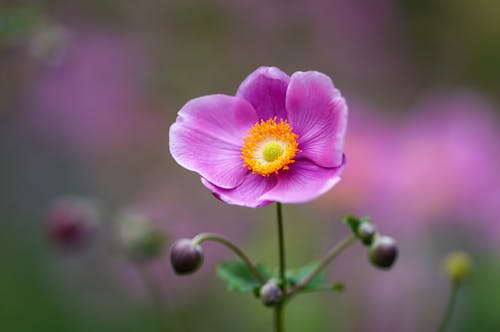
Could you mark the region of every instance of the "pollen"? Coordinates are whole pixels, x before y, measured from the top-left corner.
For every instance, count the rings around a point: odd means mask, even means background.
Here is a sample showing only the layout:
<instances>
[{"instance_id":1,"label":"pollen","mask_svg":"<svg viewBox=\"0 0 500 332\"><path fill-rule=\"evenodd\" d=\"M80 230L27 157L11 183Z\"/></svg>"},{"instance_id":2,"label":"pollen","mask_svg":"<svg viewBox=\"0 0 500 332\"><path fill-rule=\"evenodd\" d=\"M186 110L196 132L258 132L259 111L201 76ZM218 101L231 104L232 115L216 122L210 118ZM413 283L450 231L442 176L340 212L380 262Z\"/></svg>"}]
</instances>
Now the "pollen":
<instances>
[{"instance_id":1,"label":"pollen","mask_svg":"<svg viewBox=\"0 0 500 332\"><path fill-rule=\"evenodd\" d=\"M293 132L291 127L286 120L280 119L278 123L275 117L264 121L257 122L249 131L248 135L244 137L241 157L244 161L244 165L254 173L260 174L264 176L268 176L273 173L277 173L281 170L288 170L290 164L295 162L294 158L297 152L299 152L297 139L298 135Z\"/></svg>"}]
</instances>

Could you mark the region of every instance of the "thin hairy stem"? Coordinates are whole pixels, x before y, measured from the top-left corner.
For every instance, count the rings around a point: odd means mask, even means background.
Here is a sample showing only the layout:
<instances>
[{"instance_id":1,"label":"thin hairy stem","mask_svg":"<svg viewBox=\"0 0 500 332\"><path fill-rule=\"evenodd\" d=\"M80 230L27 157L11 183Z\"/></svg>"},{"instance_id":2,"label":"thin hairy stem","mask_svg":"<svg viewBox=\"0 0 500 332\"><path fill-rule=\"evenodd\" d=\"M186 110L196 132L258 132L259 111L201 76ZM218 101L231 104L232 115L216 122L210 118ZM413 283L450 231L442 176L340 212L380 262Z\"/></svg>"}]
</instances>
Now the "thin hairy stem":
<instances>
[{"instance_id":1,"label":"thin hairy stem","mask_svg":"<svg viewBox=\"0 0 500 332\"><path fill-rule=\"evenodd\" d=\"M283 223L282 208L282 204L278 202L276 206L277 208L278 235L279 251L279 274L281 282L281 287L284 292L286 289L286 284L285 273L286 269L285 256L284 230Z\"/></svg>"},{"instance_id":2,"label":"thin hairy stem","mask_svg":"<svg viewBox=\"0 0 500 332\"><path fill-rule=\"evenodd\" d=\"M337 245L331 248L327 253L320 261L317 267L307 275L298 283L287 293L287 298L292 296L301 290L310 283L313 278L319 273L339 255L345 249L357 239L356 235L352 235L341 242Z\"/></svg>"},{"instance_id":3,"label":"thin hairy stem","mask_svg":"<svg viewBox=\"0 0 500 332\"><path fill-rule=\"evenodd\" d=\"M445 332L449 323L450 319L452 315L453 311L456 301L458 290L460 286L460 282L455 280L453 280L451 284L451 288L450 293L448 300L447 306L440 324L438 331L441 332Z\"/></svg>"},{"instance_id":4,"label":"thin hairy stem","mask_svg":"<svg viewBox=\"0 0 500 332\"><path fill-rule=\"evenodd\" d=\"M283 332L284 330L283 323L283 319L284 303L281 303L277 305L274 310L274 328L275 332Z\"/></svg>"},{"instance_id":5,"label":"thin hairy stem","mask_svg":"<svg viewBox=\"0 0 500 332\"><path fill-rule=\"evenodd\" d=\"M144 270L144 266L137 265L137 269L145 287L157 322L158 330L162 332L169 331L172 327L170 323L167 323L168 319L168 315L170 311L169 305L163 291L148 272L149 271Z\"/></svg>"},{"instance_id":6,"label":"thin hairy stem","mask_svg":"<svg viewBox=\"0 0 500 332\"><path fill-rule=\"evenodd\" d=\"M286 270L285 255L284 231L282 211L282 204L277 201L276 208L277 213L278 235L279 263L279 267L280 287L284 295L286 292L286 281L285 274ZM284 300L276 305L274 312L274 326L275 332L283 332L284 330L283 324L284 306Z\"/></svg>"},{"instance_id":7,"label":"thin hairy stem","mask_svg":"<svg viewBox=\"0 0 500 332\"><path fill-rule=\"evenodd\" d=\"M234 252L247 266L251 272L259 282L262 285L264 285L266 281L265 279L257 269L255 265L252 262L239 247L226 238L220 235L213 233L201 233L193 238L192 241L195 244L200 244L206 241L212 241L220 243L224 245Z\"/></svg>"}]
</instances>

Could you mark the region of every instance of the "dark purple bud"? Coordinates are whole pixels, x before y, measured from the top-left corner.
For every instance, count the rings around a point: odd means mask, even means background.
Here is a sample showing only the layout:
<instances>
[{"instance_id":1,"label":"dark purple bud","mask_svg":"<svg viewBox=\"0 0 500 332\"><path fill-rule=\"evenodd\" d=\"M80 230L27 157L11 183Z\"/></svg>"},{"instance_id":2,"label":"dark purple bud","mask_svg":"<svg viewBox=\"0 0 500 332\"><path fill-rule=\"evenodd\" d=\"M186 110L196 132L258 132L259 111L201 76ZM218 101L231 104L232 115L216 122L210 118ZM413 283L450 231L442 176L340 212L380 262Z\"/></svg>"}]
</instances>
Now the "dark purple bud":
<instances>
[{"instance_id":1,"label":"dark purple bud","mask_svg":"<svg viewBox=\"0 0 500 332\"><path fill-rule=\"evenodd\" d=\"M99 221L99 215L95 206L89 200L78 197L62 197L55 200L50 206L45 219L45 231L50 241L55 245L61 249L79 249L88 244L97 230Z\"/></svg>"},{"instance_id":2,"label":"dark purple bud","mask_svg":"<svg viewBox=\"0 0 500 332\"><path fill-rule=\"evenodd\" d=\"M279 304L282 300L283 296L283 292L274 280L271 280L261 287L260 291L260 295L262 303L267 306L273 306Z\"/></svg>"},{"instance_id":3,"label":"dark purple bud","mask_svg":"<svg viewBox=\"0 0 500 332\"><path fill-rule=\"evenodd\" d=\"M359 227L357 233L359 234L357 234L359 238L363 243L365 245L370 245L373 241L376 231L375 227L372 223L368 222L363 222Z\"/></svg>"},{"instance_id":4,"label":"dark purple bud","mask_svg":"<svg viewBox=\"0 0 500 332\"><path fill-rule=\"evenodd\" d=\"M194 244L191 239L179 239L171 246L170 253L170 260L173 268L176 274L181 275L187 274L191 274L197 271L201 266L203 262L204 258L203 251L200 245Z\"/></svg>"},{"instance_id":5,"label":"dark purple bud","mask_svg":"<svg viewBox=\"0 0 500 332\"><path fill-rule=\"evenodd\" d=\"M369 258L373 265L379 268L384 269L388 269L392 267L397 258L398 254L398 249L396 243L394 239L388 236L380 236L375 239L371 246L369 250Z\"/></svg>"}]
</instances>

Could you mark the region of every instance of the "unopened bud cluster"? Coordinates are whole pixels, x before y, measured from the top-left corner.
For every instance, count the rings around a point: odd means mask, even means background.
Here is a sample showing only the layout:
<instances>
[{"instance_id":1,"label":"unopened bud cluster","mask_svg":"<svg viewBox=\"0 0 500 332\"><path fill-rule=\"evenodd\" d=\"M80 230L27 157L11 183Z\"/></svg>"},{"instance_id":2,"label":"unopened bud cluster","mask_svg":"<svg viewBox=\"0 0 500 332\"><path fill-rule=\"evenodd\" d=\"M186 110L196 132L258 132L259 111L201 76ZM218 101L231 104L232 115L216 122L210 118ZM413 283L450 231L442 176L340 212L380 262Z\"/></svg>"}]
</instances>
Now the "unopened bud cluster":
<instances>
[{"instance_id":1,"label":"unopened bud cluster","mask_svg":"<svg viewBox=\"0 0 500 332\"><path fill-rule=\"evenodd\" d=\"M373 224L368 219L360 219L356 229L355 234L365 246L369 247L368 256L371 263L376 267L382 269L387 269L391 268L397 259L398 253L398 248L395 240L389 236L379 234Z\"/></svg>"}]
</instances>

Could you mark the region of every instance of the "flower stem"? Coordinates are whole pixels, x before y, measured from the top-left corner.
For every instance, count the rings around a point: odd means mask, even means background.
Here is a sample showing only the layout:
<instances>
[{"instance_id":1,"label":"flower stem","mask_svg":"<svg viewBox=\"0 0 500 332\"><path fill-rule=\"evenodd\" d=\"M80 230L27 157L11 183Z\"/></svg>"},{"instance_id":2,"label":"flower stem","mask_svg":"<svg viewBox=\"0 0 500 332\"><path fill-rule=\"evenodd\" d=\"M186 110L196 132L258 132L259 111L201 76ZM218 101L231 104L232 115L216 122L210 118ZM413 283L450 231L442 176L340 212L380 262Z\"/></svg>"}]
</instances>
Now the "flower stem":
<instances>
[{"instance_id":1,"label":"flower stem","mask_svg":"<svg viewBox=\"0 0 500 332\"><path fill-rule=\"evenodd\" d=\"M168 304L162 290L160 288L148 273L148 271L145 271L143 266L138 265L137 269L148 294L149 299L155 316L158 328L158 331L165 332L171 328L167 322L169 320L166 316L169 312Z\"/></svg>"},{"instance_id":2,"label":"flower stem","mask_svg":"<svg viewBox=\"0 0 500 332\"><path fill-rule=\"evenodd\" d=\"M446 331L446 329L450 320L456 301L458 290L460 286L460 282L456 280L453 280L451 284L451 289L446 309L443 317L440 324L438 331L442 332Z\"/></svg>"},{"instance_id":3,"label":"flower stem","mask_svg":"<svg viewBox=\"0 0 500 332\"><path fill-rule=\"evenodd\" d=\"M284 292L286 289L286 284L285 273L286 269L285 256L284 231L283 226L282 207L281 203L277 202L277 212L278 230L279 252L279 274L281 283L281 287Z\"/></svg>"},{"instance_id":4,"label":"flower stem","mask_svg":"<svg viewBox=\"0 0 500 332\"><path fill-rule=\"evenodd\" d=\"M279 255L279 267L280 287L283 293L286 294L286 283L285 274L286 270L285 255L284 230L283 223L282 208L282 204L279 202L277 202L276 209L277 213L278 233ZM274 315L274 326L275 332L284 332L283 323L284 300L275 306Z\"/></svg>"},{"instance_id":5,"label":"flower stem","mask_svg":"<svg viewBox=\"0 0 500 332\"><path fill-rule=\"evenodd\" d=\"M283 324L283 317L284 303L282 302L275 307L274 312L274 328L275 332L282 332L284 331Z\"/></svg>"},{"instance_id":6,"label":"flower stem","mask_svg":"<svg viewBox=\"0 0 500 332\"><path fill-rule=\"evenodd\" d=\"M264 285L266 281L259 271L258 271L256 267L252 262L239 247L226 238L220 235L213 233L202 233L195 236L192 240L193 244L200 244L206 241L212 241L220 243L224 245L234 252L247 266L251 272L259 282L262 285Z\"/></svg>"},{"instance_id":7,"label":"flower stem","mask_svg":"<svg viewBox=\"0 0 500 332\"><path fill-rule=\"evenodd\" d=\"M352 235L345 239L337 245L331 248L327 253L320 261L317 267L306 276L290 290L287 294L287 298L288 298L295 294L309 284L309 282L329 264L345 249L357 239L356 235Z\"/></svg>"}]
</instances>

